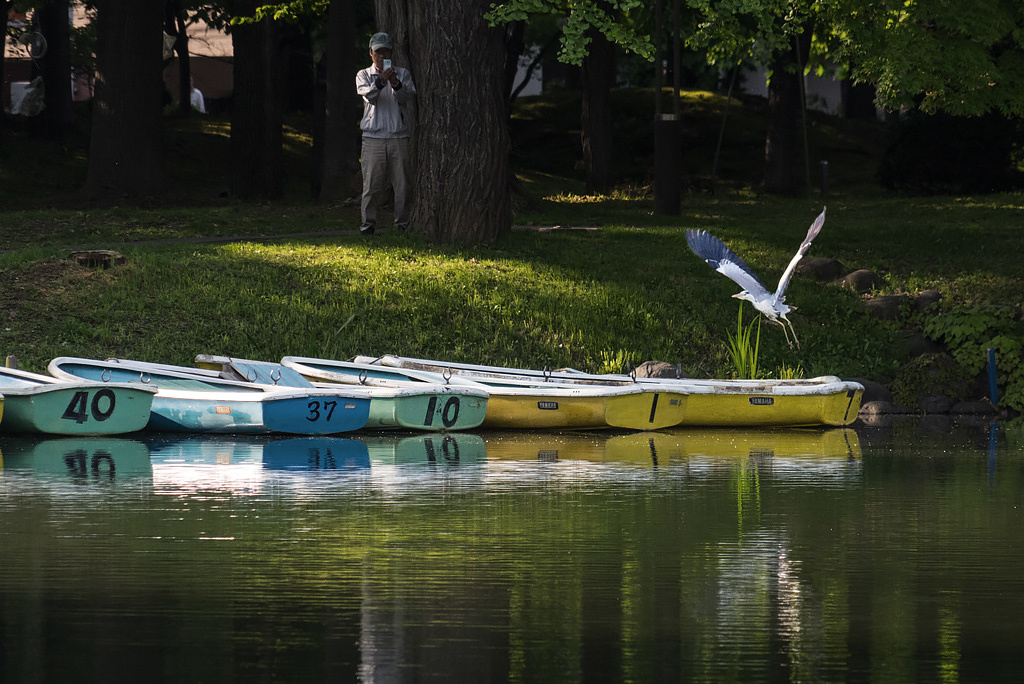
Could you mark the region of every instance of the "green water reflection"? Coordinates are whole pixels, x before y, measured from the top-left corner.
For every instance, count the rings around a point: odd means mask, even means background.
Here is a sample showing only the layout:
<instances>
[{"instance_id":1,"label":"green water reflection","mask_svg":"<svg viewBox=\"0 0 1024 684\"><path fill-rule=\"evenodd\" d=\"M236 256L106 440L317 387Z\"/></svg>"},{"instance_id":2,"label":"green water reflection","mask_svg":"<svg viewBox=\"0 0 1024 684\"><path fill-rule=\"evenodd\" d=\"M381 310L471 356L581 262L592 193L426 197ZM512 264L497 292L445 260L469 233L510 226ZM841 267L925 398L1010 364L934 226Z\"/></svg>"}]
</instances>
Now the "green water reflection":
<instances>
[{"instance_id":1,"label":"green water reflection","mask_svg":"<svg viewBox=\"0 0 1024 684\"><path fill-rule=\"evenodd\" d=\"M786 431L683 431L648 434L533 434L377 435L303 439L163 437L31 441L0 437L0 682L98 681L631 682L678 681L1018 681L1024 670L1022 464L1020 432L1006 426L933 424L916 421L883 428Z\"/></svg>"}]
</instances>

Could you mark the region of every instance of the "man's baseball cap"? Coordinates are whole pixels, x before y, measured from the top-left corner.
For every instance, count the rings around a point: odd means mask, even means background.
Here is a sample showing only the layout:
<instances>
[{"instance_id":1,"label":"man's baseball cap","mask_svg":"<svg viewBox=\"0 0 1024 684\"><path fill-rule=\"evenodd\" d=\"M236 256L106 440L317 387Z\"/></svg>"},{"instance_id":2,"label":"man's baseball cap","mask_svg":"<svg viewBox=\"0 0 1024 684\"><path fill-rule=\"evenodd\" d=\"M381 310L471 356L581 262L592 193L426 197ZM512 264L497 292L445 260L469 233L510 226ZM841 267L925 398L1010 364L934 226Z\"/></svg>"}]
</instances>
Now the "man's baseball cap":
<instances>
[{"instance_id":1,"label":"man's baseball cap","mask_svg":"<svg viewBox=\"0 0 1024 684\"><path fill-rule=\"evenodd\" d=\"M387 33L379 32L372 36L369 43L369 47L371 51L375 51L380 48L393 49L393 46L391 38Z\"/></svg>"}]
</instances>

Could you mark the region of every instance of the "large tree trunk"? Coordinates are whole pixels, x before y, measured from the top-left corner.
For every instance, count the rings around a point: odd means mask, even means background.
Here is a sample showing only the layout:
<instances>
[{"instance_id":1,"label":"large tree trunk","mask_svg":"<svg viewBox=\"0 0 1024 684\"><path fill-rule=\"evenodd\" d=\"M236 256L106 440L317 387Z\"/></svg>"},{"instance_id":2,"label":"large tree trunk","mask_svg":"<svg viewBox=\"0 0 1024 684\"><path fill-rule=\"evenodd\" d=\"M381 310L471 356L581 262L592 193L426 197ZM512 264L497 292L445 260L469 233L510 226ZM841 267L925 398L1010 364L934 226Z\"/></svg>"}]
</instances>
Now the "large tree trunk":
<instances>
[{"instance_id":1,"label":"large tree trunk","mask_svg":"<svg viewBox=\"0 0 1024 684\"><path fill-rule=\"evenodd\" d=\"M41 62L41 68L44 84L44 98L45 108L39 118L43 128L41 132L44 137L53 140L63 140L70 134L74 123L74 117L71 81L71 55L69 5L67 0L56 0L51 3L43 5L37 10L40 30L47 42L47 51Z\"/></svg>"},{"instance_id":2,"label":"large tree trunk","mask_svg":"<svg viewBox=\"0 0 1024 684\"><path fill-rule=\"evenodd\" d=\"M866 120L874 120L878 118L875 102L876 91L874 85L867 83L855 83L850 79L844 79L841 83L841 88L844 116L849 119Z\"/></svg>"},{"instance_id":3,"label":"large tree trunk","mask_svg":"<svg viewBox=\"0 0 1024 684\"><path fill-rule=\"evenodd\" d=\"M361 187L359 161L360 130L358 125L361 110L359 97L355 94L354 77L357 69L353 59L352 45L356 43L356 0L331 0L328 16L328 42L322 71L323 87L317 89L324 101L315 105L314 118L318 123L314 137L314 180L313 195L323 201L331 201L358 195Z\"/></svg>"},{"instance_id":4,"label":"large tree trunk","mask_svg":"<svg viewBox=\"0 0 1024 684\"><path fill-rule=\"evenodd\" d=\"M614 180L612 166L612 151L613 139L610 106L610 90L614 80L614 46L597 30L591 28L589 53L583 60L581 75L582 81L582 145L584 166L586 174L586 192L593 194L603 194L612 189Z\"/></svg>"},{"instance_id":5,"label":"large tree trunk","mask_svg":"<svg viewBox=\"0 0 1024 684\"><path fill-rule=\"evenodd\" d=\"M160 193L164 187L162 152L162 48L163 0L97 0L96 77L88 168L85 193L93 197L119 195L140 196Z\"/></svg>"},{"instance_id":6,"label":"large tree trunk","mask_svg":"<svg viewBox=\"0 0 1024 684\"><path fill-rule=\"evenodd\" d=\"M809 51L811 33L808 28L792 42L800 50L799 59L793 48L776 53L772 66L772 74L768 91L768 129L765 148L764 189L773 194L799 195L807 191L806 175L806 162L803 143L804 103L802 89L803 75L801 65L805 64Z\"/></svg>"},{"instance_id":7,"label":"large tree trunk","mask_svg":"<svg viewBox=\"0 0 1024 684\"><path fill-rule=\"evenodd\" d=\"M411 229L442 243L473 244L489 242L511 229L509 145L505 106L505 30L489 27L482 14L490 8L491 0L420 0L412 4L401 0L375 0L379 30L390 32L395 41L396 63L411 69L417 89L418 114L413 133L415 164Z\"/></svg>"},{"instance_id":8,"label":"large tree trunk","mask_svg":"<svg viewBox=\"0 0 1024 684\"><path fill-rule=\"evenodd\" d=\"M231 144L234 166L232 180L232 194L243 199L267 199L280 197L283 193L283 165L282 94L279 61L278 27L272 19L265 19L257 23L236 25L231 33L234 55L232 112L231 117ZM257 6L263 4L260 0L239 0L234 4L236 16L252 16Z\"/></svg>"}]
</instances>

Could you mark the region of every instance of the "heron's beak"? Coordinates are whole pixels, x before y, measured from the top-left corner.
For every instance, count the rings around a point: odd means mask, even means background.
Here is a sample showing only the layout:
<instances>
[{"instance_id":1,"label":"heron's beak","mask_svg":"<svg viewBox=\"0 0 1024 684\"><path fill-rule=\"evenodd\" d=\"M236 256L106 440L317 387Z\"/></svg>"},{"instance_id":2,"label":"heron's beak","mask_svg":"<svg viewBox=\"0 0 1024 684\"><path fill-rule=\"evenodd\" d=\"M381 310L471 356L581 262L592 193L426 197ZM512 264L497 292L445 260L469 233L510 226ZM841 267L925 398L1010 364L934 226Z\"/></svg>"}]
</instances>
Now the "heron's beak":
<instances>
[{"instance_id":1,"label":"heron's beak","mask_svg":"<svg viewBox=\"0 0 1024 684\"><path fill-rule=\"evenodd\" d=\"M740 293L741 294L736 294L732 295L732 298L742 299L742 294Z\"/></svg>"}]
</instances>

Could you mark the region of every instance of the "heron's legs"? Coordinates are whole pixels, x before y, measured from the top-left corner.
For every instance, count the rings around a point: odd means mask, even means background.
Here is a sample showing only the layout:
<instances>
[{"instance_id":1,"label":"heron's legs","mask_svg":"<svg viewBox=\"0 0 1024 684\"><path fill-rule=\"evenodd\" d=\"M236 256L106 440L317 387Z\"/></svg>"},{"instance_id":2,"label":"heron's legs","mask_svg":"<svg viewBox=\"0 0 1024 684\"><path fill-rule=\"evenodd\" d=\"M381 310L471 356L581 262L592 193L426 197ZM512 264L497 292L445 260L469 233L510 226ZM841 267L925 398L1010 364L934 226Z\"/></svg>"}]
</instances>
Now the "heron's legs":
<instances>
[{"instance_id":1,"label":"heron's legs","mask_svg":"<svg viewBox=\"0 0 1024 684\"><path fill-rule=\"evenodd\" d=\"M785 318L782 319L788 324L793 337L793 343L789 344L790 348L793 348L795 343L796 349L800 349L800 344L798 340L794 329L793 328L792 323ZM788 334L787 337L787 343L789 343ZM783 329L785 332L785 325L783 325Z\"/></svg>"}]
</instances>

